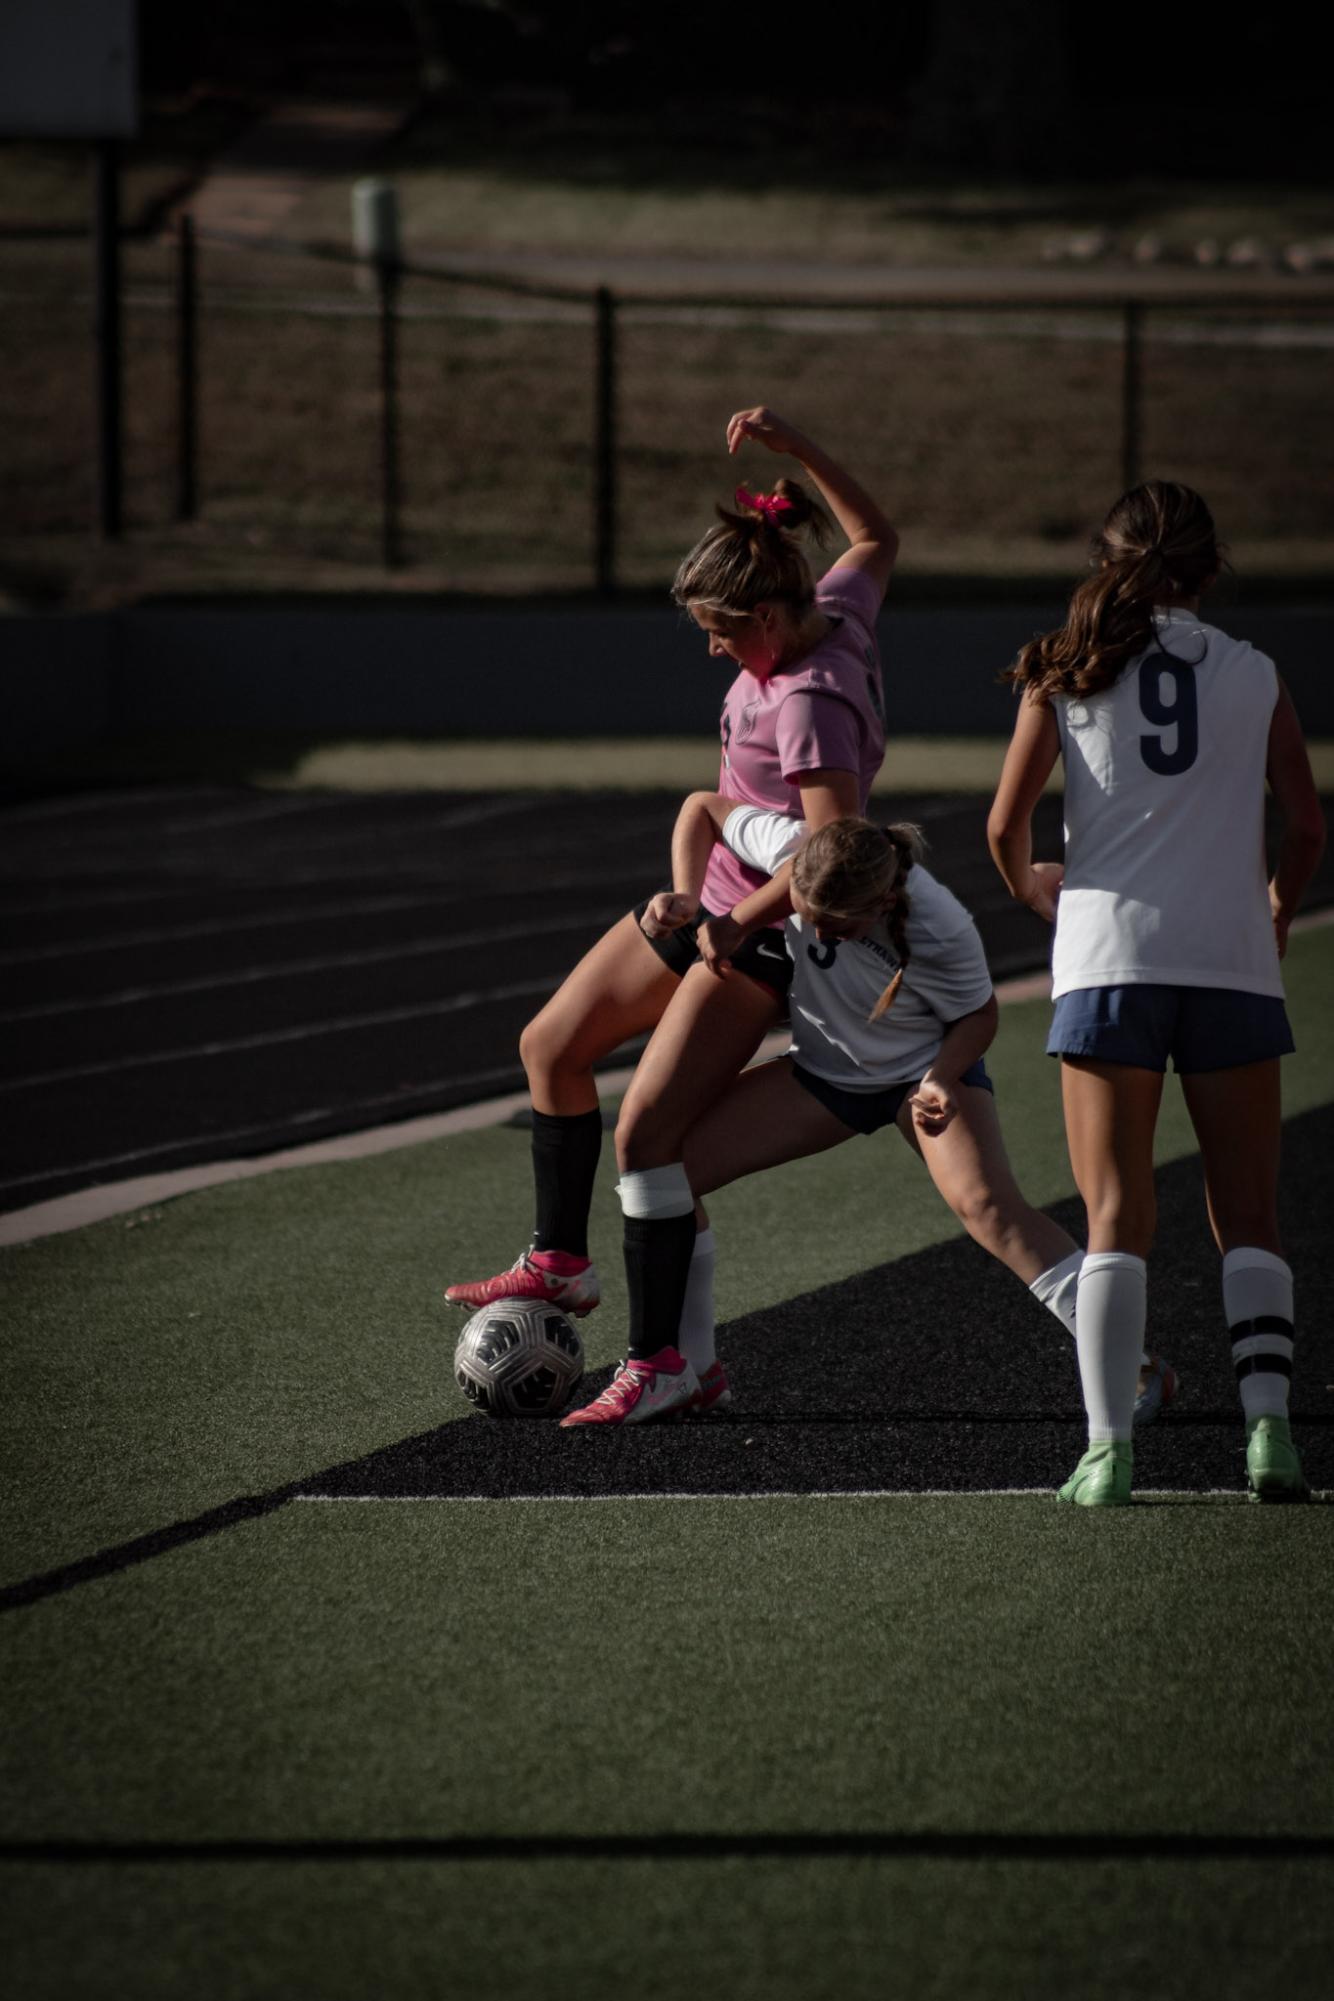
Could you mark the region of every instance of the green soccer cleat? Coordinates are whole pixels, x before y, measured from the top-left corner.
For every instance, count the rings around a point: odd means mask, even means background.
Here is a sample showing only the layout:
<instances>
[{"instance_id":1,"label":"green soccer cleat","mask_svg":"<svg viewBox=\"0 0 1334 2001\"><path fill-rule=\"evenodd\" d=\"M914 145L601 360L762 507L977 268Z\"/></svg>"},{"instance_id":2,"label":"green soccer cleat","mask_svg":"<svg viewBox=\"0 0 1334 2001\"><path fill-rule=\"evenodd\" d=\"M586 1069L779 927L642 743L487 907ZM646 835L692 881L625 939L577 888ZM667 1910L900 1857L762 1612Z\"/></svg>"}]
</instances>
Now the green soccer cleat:
<instances>
[{"instance_id":1,"label":"green soccer cleat","mask_svg":"<svg viewBox=\"0 0 1334 2001\"><path fill-rule=\"evenodd\" d=\"M1302 1472L1299 1456L1293 1443L1288 1419L1276 1416L1262 1416L1247 1422L1247 1448L1248 1500L1255 1502L1303 1502L1310 1499L1310 1491Z\"/></svg>"},{"instance_id":2,"label":"green soccer cleat","mask_svg":"<svg viewBox=\"0 0 1334 2001\"><path fill-rule=\"evenodd\" d=\"M1100 1441L1089 1446L1071 1477L1058 1492L1058 1500L1088 1507L1122 1506L1130 1503L1133 1466L1133 1449L1130 1441Z\"/></svg>"}]
</instances>

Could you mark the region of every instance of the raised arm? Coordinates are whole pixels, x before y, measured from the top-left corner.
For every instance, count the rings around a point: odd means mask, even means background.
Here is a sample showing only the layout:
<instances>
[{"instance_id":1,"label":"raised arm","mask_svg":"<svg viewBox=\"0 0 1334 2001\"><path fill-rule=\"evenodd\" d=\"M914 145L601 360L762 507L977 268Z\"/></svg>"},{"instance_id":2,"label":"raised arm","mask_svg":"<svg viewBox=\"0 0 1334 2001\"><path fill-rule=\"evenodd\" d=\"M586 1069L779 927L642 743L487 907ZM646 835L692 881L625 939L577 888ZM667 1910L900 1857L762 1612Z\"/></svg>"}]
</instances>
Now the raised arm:
<instances>
[{"instance_id":1,"label":"raised arm","mask_svg":"<svg viewBox=\"0 0 1334 2001\"><path fill-rule=\"evenodd\" d=\"M867 573L883 596L896 559L900 541L896 530L878 504L851 475L810 438L766 406L735 412L727 426L728 451L734 455L748 438L780 454L794 457L810 477L849 541L849 549L834 563L833 568L855 568Z\"/></svg>"},{"instance_id":2,"label":"raised arm","mask_svg":"<svg viewBox=\"0 0 1334 2001\"><path fill-rule=\"evenodd\" d=\"M1317 792L1301 727L1286 687L1280 679L1278 701L1272 716L1268 744L1266 776L1282 815L1282 830L1275 871L1268 888L1279 957L1285 954L1289 925L1323 852L1326 838L1324 814Z\"/></svg>"},{"instance_id":3,"label":"raised arm","mask_svg":"<svg viewBox=\"0 0 1334 2001\"><path fill-rule=\"evenodd\" d=\"M1051 923L1063 873L1061 863L1033 863L1031 817L1060 751L1058 726L1051 706L1024 695L986 828L992 856L1013 897Z\"/></svg>"}]
</instances>

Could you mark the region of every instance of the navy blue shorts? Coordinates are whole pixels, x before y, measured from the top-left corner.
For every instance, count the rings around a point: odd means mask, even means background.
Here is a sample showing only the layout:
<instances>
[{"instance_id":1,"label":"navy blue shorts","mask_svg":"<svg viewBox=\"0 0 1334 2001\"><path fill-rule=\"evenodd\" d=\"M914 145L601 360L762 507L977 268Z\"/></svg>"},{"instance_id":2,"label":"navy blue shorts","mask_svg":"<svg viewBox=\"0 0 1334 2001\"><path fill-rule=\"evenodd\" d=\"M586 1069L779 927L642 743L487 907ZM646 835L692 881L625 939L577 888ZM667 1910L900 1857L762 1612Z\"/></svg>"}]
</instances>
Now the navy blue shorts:
<instances>
[{"instance_id":1,"label":"navy blue shorts","mask_svg":"<svg viewBox=\"0 0 1334 2001\"><path fill-rule=\"evenodd\" d=\"M895 1085L879 1091L848 1090L813 1074L794 1061L792 1072L797 1081L842 1123L857 1133L869 1135L894 1122L905 1099L917 1089L920 1079ZM983 1089L994 1095L994 1088L982 1059L978 1059L959 1079L960 1083Z\"/></svg>"},{"instance_id":2,"label":"navy blue shorts","mask_svg":"<svg viewBox=\"0 0 1334 2001\"><path fill-rule=\"evenodd\" d=\"M1248 1065L1291 1053L1295 1046L1282 998L1229 989L1154 984L1134 984L1076 990L1059 997L1046 1046L1049 1055L1076 1057L1164 1072L1169 1058L1178 1074L1194 1074Z\"/></svg>"},{"instance_id":3,"label":"navy blue shorts","mask_svg":"<svg viewBox=\"0 0 1334 2001\"><path fill-rule=\"evenodd\" d=\"M792 979L792 964L787 952L782 928L767 927L745 938L730 960L734 966L785 1002ZM690 923L660 937L650 937L642 931L642 921L651 899L645 899L633 912L642 934L671 972L681 978L698 961L697 924ZM716 914L701 908L700 922Z\"/></svg>"}]
</instances>

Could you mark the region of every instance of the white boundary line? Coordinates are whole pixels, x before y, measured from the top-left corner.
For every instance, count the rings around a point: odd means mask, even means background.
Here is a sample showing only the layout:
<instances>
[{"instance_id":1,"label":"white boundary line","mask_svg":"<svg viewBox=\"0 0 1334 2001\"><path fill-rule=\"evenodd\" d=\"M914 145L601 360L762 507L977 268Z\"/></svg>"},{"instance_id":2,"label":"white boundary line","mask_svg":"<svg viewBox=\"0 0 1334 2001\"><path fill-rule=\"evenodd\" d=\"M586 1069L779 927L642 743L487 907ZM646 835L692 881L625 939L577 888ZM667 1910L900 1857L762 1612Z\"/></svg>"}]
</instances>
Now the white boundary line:
<instances>
[{"instance_id":1,"label":"white boundary line","mask_svg":"<svg viewBox=\"0 0 1334 2001\"><path fill-rule=\"evenodd\" d=\"M253 1158L224 1160L96 1186L0 1215L0 1246L21 1244L60 1234L210 1187L253 1178L276 1171L366 1158L460 1133L502 1124L528 1105L528 1093L519 1092L472 1105L285 1149ZM1050 975L1041 973L1001 982L994 991L1001 1004L1039 999L1050 995ZM628 1088L634 1065L598 1075L599 1088L613 1095ZM1334 925L1333 906L1297 919L1294 932ZM786 1030L767 1038L754 1060L767 1060L789 1046Z\"/></svg>"},{"instance_id":2,"label":"white boundary line","mask_svg":"<svg viewBox=\"0 0 1334 2001\"><path fill-rule=\"evenodd\" d=\"M589 920L610 924L623 912L620 905L582 917L565 917L474 932L439 934L396 942L389 952L384 946L310 958L278 961L185 980L154 983L83 998L70 998L0 1010L0 1026L70 1015L85 1017L97 1011L278 981L304 979L320 974L381 964L389 957L404 961L433 956L443 957L494 943L574 932ZM45 1081L59 1081L77 1071L54 1072ZM205 1046L207 1053L232 1046L224 1043Z\"/></svg>"},{"instance_id":3,"label":"white boundary line","mask_svg":"<svg viewBox=\"0 0 1334 2001\"><path fill-rule=\"evenodd\" d=\"M0 1082L0 1094L8 1096L54 1084L61 1084L244 1051L273 1048L351 1032L466 1011L495 1002L541 994L549 989L550 981L546 976L491 989L465 992L440 999L345 1017L332 1017L247 1036L229 1038L185 1047L165 1049L47 1072L33 1072Z\"/></svg>"}]
</instances>

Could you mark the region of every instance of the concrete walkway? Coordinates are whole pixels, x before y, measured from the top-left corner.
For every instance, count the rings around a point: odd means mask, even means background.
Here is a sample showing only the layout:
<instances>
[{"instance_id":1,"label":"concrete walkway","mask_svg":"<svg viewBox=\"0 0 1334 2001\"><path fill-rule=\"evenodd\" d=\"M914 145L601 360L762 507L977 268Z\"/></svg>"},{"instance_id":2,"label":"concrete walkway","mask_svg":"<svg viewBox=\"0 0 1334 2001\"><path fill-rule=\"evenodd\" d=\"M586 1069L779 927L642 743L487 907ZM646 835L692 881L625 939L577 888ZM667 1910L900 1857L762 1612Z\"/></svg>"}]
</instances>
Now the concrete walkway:
<instances>
[{"instance_id":1,"label":"concrete walkway","mask_svg":"<svg viewBox=\"0 0 1334 2001\"><path fill-rule=\"evenodd\" d=\"M706 300L776 296L790 303L804 298L899 305L1074 306L1103 307L1125 303L1215 305L1225 301L1254 306L1334 303L1334 272L1287 276L1271 271L1201 270L1175 265L1147 267L1114 262L1083 268L966 263L938 266L693 257L617 252L544 252L510 247L502 250L460 250L416 254L415 263L483 278L518 277L532 283L587 293L602 284L632 296Z\"/></svg>"},{"instance_id":2,"label":"concrete walkway","mask_svg":"<svg viewBox=\"0 0 1334 2001\"><path fill-rule=\"evenodd\" d=\"M180 201L169 218L188 210L199 230L234 235L260 244L280 232L316 182L356 170L396 135L416 107L409 97L359 100L323 97L298 99L277 104L218 156L207 176Z\"/></svg>"},{"instance_id":3,"label":"concrete walkway","mask_svg":"<svg viewBox=\"0 0 1334 2001\"><path fill-rule=\"evenodd\" d=\"M1111 259L1081 267L983 265L919 266L729 257L689 257L627 252L557 252L509 247L501 250L444 250L420 254L413 261L480 277L517 277L541 285L587 293L601 285L644 297L727 298L772 296L897 304L1106 306L1127 303L1334 304L1334 271L1313 270L1300 275L1263 268L1194 268L1175 263L1139 265ZM172 212L190 211L198 228L261 243L279 233L317 181L357 170L393 139L417 107L411 94L352 96L338 88L276 104L218 156L210 172Z\"/></svg>"}]
</instances>

